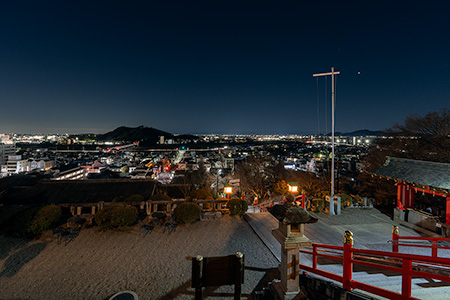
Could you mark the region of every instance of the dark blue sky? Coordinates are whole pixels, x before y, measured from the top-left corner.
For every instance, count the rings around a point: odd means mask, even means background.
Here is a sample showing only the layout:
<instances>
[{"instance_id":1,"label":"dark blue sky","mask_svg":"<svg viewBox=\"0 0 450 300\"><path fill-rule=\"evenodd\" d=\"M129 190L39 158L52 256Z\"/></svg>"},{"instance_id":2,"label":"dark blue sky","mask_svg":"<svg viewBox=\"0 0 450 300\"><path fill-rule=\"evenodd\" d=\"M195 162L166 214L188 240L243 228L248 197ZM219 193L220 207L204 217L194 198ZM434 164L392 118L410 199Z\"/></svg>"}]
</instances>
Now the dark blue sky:
<instances>
[{"instance_id":1,"label":"dark blue sky","mask_svg":"<svg viewBox=\"0 0 450 300\"><path fill-rule=\"evenodd\" d=\"M330 131L330 125L325 123L325 79L319 79L319 119L317 112L317 83L312 73L330 72L331 65L341 72L337 79L336 130L346 132L364 128L375 130L388 128L413 113L423 114L450 106L450 1L356 1L352 3L345 1L169 1L3 1L0 11L0 132L57 132L61 133L106 132L120 126L148 126L175 133L313 133ZM328 111L331 90L328 86Z\"/></svg>"}]
</instances>

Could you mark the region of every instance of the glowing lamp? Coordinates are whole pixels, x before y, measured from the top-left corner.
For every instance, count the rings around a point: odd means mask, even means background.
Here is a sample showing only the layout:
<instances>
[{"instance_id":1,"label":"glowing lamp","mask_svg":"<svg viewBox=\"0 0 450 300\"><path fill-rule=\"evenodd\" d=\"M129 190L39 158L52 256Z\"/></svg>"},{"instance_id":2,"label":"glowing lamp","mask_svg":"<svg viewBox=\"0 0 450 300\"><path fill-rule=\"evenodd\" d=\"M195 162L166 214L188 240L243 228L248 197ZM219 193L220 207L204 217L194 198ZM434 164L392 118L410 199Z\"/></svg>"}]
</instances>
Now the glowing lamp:
<instances>
[{"instance_id":1,"label":"glowing lamp","mask_svg":"<svg viewBox=\"0 0 450 300\"><path fill-rule=\"evenodd\" d=\"M224 189L224 193L227 194L232 194L233 192L233 187L231 186L225 186Z\"/></svg>"},{"instance_id":2,"label":"glowing lamp","mask_svg":"<svg viewBox=\"0 0 450 300\"><path fill-rule=\"evenodd\" d=\"M289 192L294 193L292 194L297 193L298 193L299 187L299 186L298 182L289 182L288 184L288 188Z\"/></svg>"}]
</instances>

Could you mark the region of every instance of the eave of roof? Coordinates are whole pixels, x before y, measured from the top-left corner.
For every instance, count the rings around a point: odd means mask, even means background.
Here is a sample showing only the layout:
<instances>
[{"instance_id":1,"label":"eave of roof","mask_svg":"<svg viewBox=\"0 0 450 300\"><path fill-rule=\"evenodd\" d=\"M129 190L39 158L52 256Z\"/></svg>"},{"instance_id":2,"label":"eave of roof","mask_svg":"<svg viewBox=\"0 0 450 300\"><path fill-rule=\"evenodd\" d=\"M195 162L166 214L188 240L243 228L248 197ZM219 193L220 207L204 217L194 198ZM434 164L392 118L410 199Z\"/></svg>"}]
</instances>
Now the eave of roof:
<instances>
[{"instance_id":1,"label":"eave of roof","mask_svg":"<svg viewBox=\"0 0 450 300\"><path fill-rule=\"evenodd\" d=\"M393 179L441 189L450 190L450 164L425 161L416 160L399 158L392 157L388 157L387 161L383 167L369 171L369 173Z\"/></svg>"}]
</instances>

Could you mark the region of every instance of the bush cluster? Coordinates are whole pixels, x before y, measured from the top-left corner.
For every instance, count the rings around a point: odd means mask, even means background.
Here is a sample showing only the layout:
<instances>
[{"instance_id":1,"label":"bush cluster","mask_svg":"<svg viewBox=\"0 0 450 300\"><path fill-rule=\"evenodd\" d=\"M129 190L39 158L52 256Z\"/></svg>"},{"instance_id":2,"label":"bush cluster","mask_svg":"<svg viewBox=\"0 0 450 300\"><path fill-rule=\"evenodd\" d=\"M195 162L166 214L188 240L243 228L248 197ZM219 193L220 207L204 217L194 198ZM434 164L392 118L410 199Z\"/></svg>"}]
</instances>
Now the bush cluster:
<instances>
[{"instance_id":1,"label":"bush cluster","mask_svg":"<svg viewBox=\"0 0 450 300\"><path fill-rule=\"evenodd\" d=\"M190 196L191 199L196 199L201 200L209 198L213 198L212 197L211 193L209 189L205 187L205 188L200 189L192 191L189 196Z\"/></svg>"},{"instance_id":2,"label":"bush cluster","mask_svg":"<svg viewBox=\"0 0 450 300\"><path fill-rule=\"evenodd\" d=\"M320 198L316 198L312 200L312 206L311 210L315 213L319 213L321 211L325 209L325 203L324 199Z\"/></svg>"},{"instance_id":3,"label":"bush cluster","mask_svg":"<svg viewBox=\"0 0 450 300\"><path fill-rule=\"evenodd\" d=\"M47 230L60 219L61 215L61 207L54 205L50 205L39 208L23 207L19 210L17 208L17 213L13 215L14 217L11 224L11 231L16 234L23 236L26 236L34 238L40 236L43 232Z\"/></svg>"},{"instance_id":4,"label":"bush cluster","mask_svg":"<svg viewBox=\"0 0 450 300\"><path fill-rule=\"evenodd\" d=\"M129 205L110 205L97 212L94 219L97 225L105 229L124 227L134 225L138 218L138 211L136 207Z\"/></svg>"},{"instance_id":5,"label":"bush cluster","mask_svg":"<svg viewBox=\"0 0 450 300\"><path fill-rule=\"evenodd\" d=\"M231 198L227 203L227 208L229 209L230 213L230 215L238 215L240 216L245 214L248 209L248 205L246 201L239 198Z\"/></svg>"},{"instance_id":6,"label":"bush cluster","mask_svg":"<svg viewBox=\"0 0 450 300\"><path fill-rule=\"evenodd\" d=\"M199 219L201 214L201 209L199 205L195 203L191 202L185 202L180 204L176 207L174 211L174 215L175 221L179 224L187 224Z\"/></svg>"}]
</instances>

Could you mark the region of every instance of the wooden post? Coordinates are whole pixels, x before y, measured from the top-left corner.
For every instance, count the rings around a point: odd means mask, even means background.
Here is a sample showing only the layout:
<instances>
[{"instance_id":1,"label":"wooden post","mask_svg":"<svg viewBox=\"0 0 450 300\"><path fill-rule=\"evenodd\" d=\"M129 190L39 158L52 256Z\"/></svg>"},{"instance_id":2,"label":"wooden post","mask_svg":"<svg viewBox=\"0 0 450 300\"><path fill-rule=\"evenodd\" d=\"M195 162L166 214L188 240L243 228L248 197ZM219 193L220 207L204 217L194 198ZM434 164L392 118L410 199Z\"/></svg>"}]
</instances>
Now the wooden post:
<instances>
[{"instance_id":1,"label":"wooden post","mask_svg":"<svg viewBox=\"0 0 450 300\"><path fill-rule=\"evenodd\" d=\"M199 255L196 258L192 259L192 287L195 288L195 300L201 300L202 298L202 290L203 270L203 257Z\"/></svg>"},{"instance_id":2,"label":"wooden post","mask_svg":"<svg viewBox=\"0 0 450 300\"><path fill-rule=\"evenodd\" d=\"M449 225L450 225L450 195L447 195L446 200L446 224Z\"/></svg>"},{"instance_id":3,"label":"wooden post","mask_svg":"<svg viewBox=\"0 0 450 300\"><path fill-rule=\"evenodd\" d=\"M147 216L149 216L151 213L151 207L152 205L150 201L146 201L146 208L145 208Z\"/></svg>"},{"instance_id":4,"label":"wooden post","mask_svg":"<svg viewBox=\"0 0 450 300\"><path fill-rule=\"evenodd\" d=\"M438 240L433 240L432 243L432 257L437 258L438 254Z\"/></svg>"},{"instance_id":5,"label":"wooden post","mask_svg":"<svg viewBox=\"0 0 450 300\"><path fill-rule=\"evenodd\" d=\"M313 246L313 256L312 265L313 269L317 269L317 245L315 244L311 245Z\"/></svg>"},{"instance_id":6,"label":"wooden post","mask_svg":"<svg viewBox=\"0 0 450 300\"><path fill-rule=\"evenodd\" d=\"M414 208L414 202L415 198L413 197L415 197L414 190L411 186L408 186L409 190L408 197L409 202L409 206L410 208Z\"/></svg>"},{"instance_id":7,"label":"wooden post","mask_svg":"<svg viewBox=\"0 0 450 300\"><path fill-rule=\"evenodd\" d=\"M397 226L393 226L392 233L392 252L397 253L399 252L399 228Z\"/></svg>"},{"instance_id":8,"label":"wooden post","mask_svg":"<svg viewBox=\"0 0 450 300\"><path fill-rule=\"evenodd\" d=\"M235 285L234 300L240 300L241 290L241 286L243 282L244 257L242 253L241 252L237 252L235 258Z\"/></svg>"},{"instance_id":9,"label":"wooden post","mask_svg":"<svg viewBox=\"0 0 450 300\"><path fill-rule=\"evenodd\" d=\"M410 259L403 259L402 272L402 295L405 299L409 299L411 296L411 290L412 278L411 274L412 266L412 260Z\"/></svg>"},{"instance_id":10,"label":"wooden post","mask_svg":"<svg viewBox=\"0 0 450 300\"><path fill-rule=\"evenodd\" d=\"M397 185L397 209L402 209L400 208L404 207L404 203L402 203L403 197L403 183L401 182L400 181Z\"/></svg>"},{"instance_id":11,"label":"wooden post","mask_svg":"<svg viewBox=\"0 0 450 300\"><path fill-rule=\"evenodd\" d=\"M344 237L343 252L343 280L342 284L344 289L350 291L352 290L352 277L353 265L352 261L353 257L353 252L351 252L351 250L353 246L353 239L352 235L353 235L351 231L345 231Z\"/></svg>"}]
</instances>

